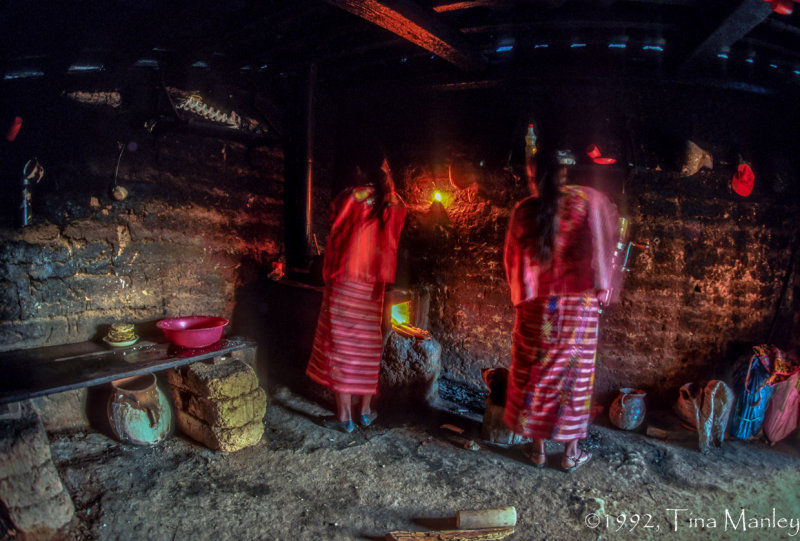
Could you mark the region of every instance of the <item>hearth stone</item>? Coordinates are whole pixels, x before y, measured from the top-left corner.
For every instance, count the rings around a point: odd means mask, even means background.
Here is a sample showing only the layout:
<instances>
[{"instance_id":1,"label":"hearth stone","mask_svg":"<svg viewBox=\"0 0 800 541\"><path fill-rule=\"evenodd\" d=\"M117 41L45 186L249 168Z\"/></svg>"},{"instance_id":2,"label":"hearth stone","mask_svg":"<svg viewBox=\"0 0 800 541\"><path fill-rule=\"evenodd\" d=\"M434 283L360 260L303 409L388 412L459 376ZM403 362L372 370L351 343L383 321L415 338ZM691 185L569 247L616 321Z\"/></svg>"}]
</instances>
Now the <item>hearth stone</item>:
<instances>
[{"instance_id":1,"label":"hearth stone","mask_svg":"<svg viewBox=\"0 0 800 541\"><path fill-rule=\"evenodd\" d=\"M403 406L412 408L425 405L437 398L438 388L438 380L441 373L441 357L442 347L435 339L423 340L404 337L393 331L389 335L382 359L379 383L379 395L381 404L390 404L394 407Z\"/></svg>"}]
</instances>

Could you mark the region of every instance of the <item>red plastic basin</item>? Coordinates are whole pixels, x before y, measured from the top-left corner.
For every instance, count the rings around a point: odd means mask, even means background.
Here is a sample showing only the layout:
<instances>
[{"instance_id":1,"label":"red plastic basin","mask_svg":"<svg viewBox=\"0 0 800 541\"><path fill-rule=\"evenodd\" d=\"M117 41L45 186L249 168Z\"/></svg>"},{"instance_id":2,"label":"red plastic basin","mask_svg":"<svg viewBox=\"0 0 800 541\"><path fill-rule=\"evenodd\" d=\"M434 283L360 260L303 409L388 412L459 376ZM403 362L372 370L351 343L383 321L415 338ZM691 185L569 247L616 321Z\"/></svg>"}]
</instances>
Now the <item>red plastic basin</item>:
<instances>
[{"instance_id":1,"label":"red plastic basin","mask_svg":"<svg viewBox=\"0 0 800 541\"><path fill-rule=\"evenodd\" d=\"M230 322L226 318L210 316L189 316L185 317L170 318L158 321L156 326L162 330L169 341L178 346L192 348L206 347L220 340L224 327Z\"/></svg>"}]
</instances>

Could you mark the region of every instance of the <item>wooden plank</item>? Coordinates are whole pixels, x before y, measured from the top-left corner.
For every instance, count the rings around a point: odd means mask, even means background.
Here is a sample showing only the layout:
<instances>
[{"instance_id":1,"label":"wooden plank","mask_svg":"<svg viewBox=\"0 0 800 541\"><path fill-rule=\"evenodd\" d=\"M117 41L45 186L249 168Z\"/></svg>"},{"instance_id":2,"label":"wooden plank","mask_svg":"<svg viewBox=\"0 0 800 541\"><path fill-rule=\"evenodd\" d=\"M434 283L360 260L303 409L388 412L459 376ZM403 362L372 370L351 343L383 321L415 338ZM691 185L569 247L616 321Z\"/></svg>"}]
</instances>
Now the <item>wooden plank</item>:
<instances>
[{"instance_id":1,"label":"wooden plank","mask_svg":"<svg viewBox=\"0 0 800 541\"><path fill-rule=\"evenodd\" d=\"M432 9L426 8L408 0L324 0L327 2L392 32L465 70L473 70L485 67L488 63L481 53L470 45L459 32L444 24Z\"/></svg>"},{"instance_id":2,"label":"wooden plank","mask_svg":"<svg viewBox=\"0 0 800 541\"><path fill-rule=\"evenodd\" d=\"M142 341L127 348L113 348L103 343L87 342L0 353L0 372L3 376L0 380L0 404L8 403L58 392L106 383L121 378L168 369L230 353L242 349L255 346L254 342L243 338L233 337L224 339L211 346L193 349L179 348L168 343Z\"/></svg>"},{"instance_id":3,"label":"wooden plank","mask_svg":"<svg viewBox=\"0 0 800 541\"><path fill-rule=\"evenodd\" d=\"M492 528L469 530L443 530L424 532L398 531L390 532L386 537L386 541L423 541L427 540L450 541L489 541L503 539L515 532L513 527L504 527L500 528Z\"/></svg>"}]
</instances>

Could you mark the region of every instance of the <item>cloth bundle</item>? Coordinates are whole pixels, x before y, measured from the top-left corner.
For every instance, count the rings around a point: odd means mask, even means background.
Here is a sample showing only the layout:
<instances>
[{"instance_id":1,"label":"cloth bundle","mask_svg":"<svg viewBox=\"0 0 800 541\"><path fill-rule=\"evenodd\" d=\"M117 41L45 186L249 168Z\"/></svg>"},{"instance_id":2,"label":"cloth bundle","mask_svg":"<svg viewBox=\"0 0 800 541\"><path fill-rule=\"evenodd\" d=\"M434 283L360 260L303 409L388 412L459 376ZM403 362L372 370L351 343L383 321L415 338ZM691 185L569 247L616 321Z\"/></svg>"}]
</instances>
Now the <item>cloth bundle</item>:
<instances>
[{"instance_id":1,"label":"cloth bundle","mask_svg":"<svg viewBox=\"0 0 800 541\"><path fill-rule=\"evenodd\" d=\"M742 358L734 369L734 387L737 397L730 434L739 439L748 439L756 437L760 434L766 413L777 384L785 380L797 370L796 360L790 356L785 355L783 351L772 345L759 345L753 347L753 354L749 357Z\"/></svg>"},{"instance_id":2,"label":"cloth bundle","mask_svg":"<svg viewBox=\"0 0 800 541\"><path fill-rule=\"evenodd\" d=\"M785 438L797 428L800 411L800 371L795 371L789 378L775 385L775 390L765 415L763 426L764 433L768 440L774 443L780 441Z\"/></svg>"}]
</instances>

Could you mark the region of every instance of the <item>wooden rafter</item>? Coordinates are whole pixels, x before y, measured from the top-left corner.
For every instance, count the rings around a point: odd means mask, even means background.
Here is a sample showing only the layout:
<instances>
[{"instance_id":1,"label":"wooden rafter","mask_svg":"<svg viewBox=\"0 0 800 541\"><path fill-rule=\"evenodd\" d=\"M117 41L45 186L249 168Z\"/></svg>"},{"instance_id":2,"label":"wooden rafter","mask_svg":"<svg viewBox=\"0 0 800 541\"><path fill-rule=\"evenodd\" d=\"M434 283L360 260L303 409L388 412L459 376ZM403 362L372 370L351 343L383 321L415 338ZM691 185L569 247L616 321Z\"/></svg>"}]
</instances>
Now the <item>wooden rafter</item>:
<instances>
[{"instance_id":1,"label":"wooden rafter","mask_svg":"<svg viewBox=\"0 0 800 541\"><path fill-rule=\"evenodd\" d=\"M772 11L771 5L763 0L742 0L700 43L697 47L692 50L678 66L678 72L693 71L701 66L721 51L729 47L752 31L758 25L768 18Z\"/></svg>"},{"instance_id":2,"label":"wooden rafter","mask_svg":"<svg viewBox=\"0 0 800 541\"><path fill-rule=\"evenodd\" d=\"M334 5L396 34L465 70L474 70L486 67L486 60L481 53L470 45L461 34L441 21L433 10L421 6L409 0L325 0L330 4Z\"/></svg>"},{"instance_id":3,"label":"wooden rafter","mask_svg":"<svg viewBox=\"0 0 800 541\"><path fill-rule=\"evenodd\" d=\"M440 4L432 8L438 13L454 11L458 11L480 7L484 7L495 8L499 6L513 4L513 2L509 0L466 0L462 1L453 1Z\"/></svg>"}]
</instances>

